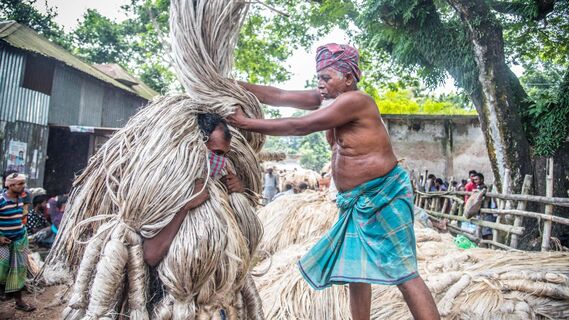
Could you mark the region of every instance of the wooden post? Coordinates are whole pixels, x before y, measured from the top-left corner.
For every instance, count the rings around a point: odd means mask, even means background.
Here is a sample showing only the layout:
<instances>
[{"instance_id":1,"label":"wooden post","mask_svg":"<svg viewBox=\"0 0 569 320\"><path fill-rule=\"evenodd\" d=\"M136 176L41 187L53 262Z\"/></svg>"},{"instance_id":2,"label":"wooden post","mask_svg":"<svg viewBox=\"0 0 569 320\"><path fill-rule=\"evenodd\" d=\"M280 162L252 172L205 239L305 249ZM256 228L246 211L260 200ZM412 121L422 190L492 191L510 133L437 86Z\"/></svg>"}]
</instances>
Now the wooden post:
<instances>
[{"instance_id":1,"label":"wooden post","mask_svg":"<svg viewBox=\"0 0 569 320\"><path fill-rule=\"evenodd\" d=\"M522 187L521 193L528 195L531 188L532 180L532 175L525 175L524 180ZM510 247L516 249L518 245L518 235L512 234L510 242ZM523 222L523 217L516 215L514 219L513 225L517 227L521 226ZM522 211L526 209L527 201L518 201L516 209Z\"/></svg>"},{"instance_id":2,"label":"wooden post","mask_svg":"<svg viewBox=\"0 0 569 320\"><path fill-rule=\"evenodd\" d=\"M547 171L546 182L546 197L553 197L553 158L549 158L547 161L547 165L546 167ZM545 221L544 224L542 236L542 242L541 251L545 251L549 250L550 246L550 241L552 225L552 221ZM553 207L550 203L545 206L545 215L552 215L553 211Z\"/></svg>"},{"instance_id":3,"label":"wooden post","mask_svg":"<svg viewBox=\"0 0 569 320\"><path fill-rule=\"evenodd\" d=\"M510 181L509 182L510 171L509 169L505 169L504 182L503 180L501 194L508 194ZM500 232L495 229L492 231L493 235L492 241L500 243ZM506 205L506 200L501 200L498 207L500 209L505 209ZM501 215L496 216L496 223L500 224L502 219Z\"/></svg>"}]
</instances>

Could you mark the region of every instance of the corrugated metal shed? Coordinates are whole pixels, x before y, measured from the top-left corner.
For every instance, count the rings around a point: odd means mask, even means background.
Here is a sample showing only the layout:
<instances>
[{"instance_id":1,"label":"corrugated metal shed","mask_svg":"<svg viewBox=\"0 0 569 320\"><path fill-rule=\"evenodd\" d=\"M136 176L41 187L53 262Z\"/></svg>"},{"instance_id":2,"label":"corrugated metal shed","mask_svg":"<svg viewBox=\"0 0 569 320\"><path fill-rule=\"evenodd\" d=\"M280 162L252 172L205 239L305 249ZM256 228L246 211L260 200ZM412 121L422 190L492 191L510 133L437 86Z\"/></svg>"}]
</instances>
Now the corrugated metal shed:
<instances>
[{"instance_id":1,"label":"corrugated metal shed","mask_svg":"<svg viewBox=\"0 0 569 320\"><path fill-rule=\"evenodd\" d=\"M41 125L19 121L12 122L0 121L0 167L2 171L6 169L12 169L21 170L18 168L8 168L10 153L10 147L13 142L26 144L26 148L22 172L26 173L28 177L27 183L29 187L39 187L43 185L45 163L47 152L48 135L49 131L48 127Z\"/></svg>"},{"instance_id":2,"label":"corrugated metal shed","mask_svg":"<svg viewBox=\"0 0 569 320\"><path fill-rule=\"evenodd\" d=\"M48 119L50 96L39 92L21 87L24 66L25 60L25 56L5 47L0 47L0 120L9 121L20 121L43 125L47 125Z\"/></svg>"},{"instance_id":3,"label":"corrugated metal shed","mask_svg":"<svg viewBox=\"0 0 569 320\"><path fill-rule=\"evenodd\" d=\"M89 64L74 56L63 48L51 42L34 31L13 21L2 21L0 24L0 38L12 46L27 51L35 52L59 61L81 72L94 77L111 85L141 97L148 100L159 94L142 83L131 87L123 84L102 72Z\"/></svg>"}]
</instances>

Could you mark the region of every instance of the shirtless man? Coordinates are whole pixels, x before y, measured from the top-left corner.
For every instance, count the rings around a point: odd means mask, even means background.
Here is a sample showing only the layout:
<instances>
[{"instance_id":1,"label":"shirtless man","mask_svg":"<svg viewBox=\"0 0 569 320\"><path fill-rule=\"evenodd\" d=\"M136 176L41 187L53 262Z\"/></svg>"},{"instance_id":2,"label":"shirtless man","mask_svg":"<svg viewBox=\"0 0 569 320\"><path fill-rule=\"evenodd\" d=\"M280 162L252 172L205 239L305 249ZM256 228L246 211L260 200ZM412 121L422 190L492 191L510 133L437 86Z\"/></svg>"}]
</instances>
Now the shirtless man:
<instances>
[{"instance_id":1,"label":"shirtless man","mask_svg":"<svg viewBox=\"0 0 569 320\"><path fill-rule=\"evenodd\" d=\"M286 91L271 87L240 83L263 103L275 106L289 106L315 111L303 117L266 120L247 118L239 107L229 119L234 126L248 130L274 136L299 136L327 130L327 139L332 148L332 173L338 192L337 204L340 209L340 219L331 229L299 262L300 271L311 286L316 289L323 289L334 284L349 284L351 313L354 320L370 319L371 283L398 285L415 319L438 319L439 315L430 292L417 272L415 239L413 229L413 214L412 191L408 175L397 163L397 159L392 149L387 131L374 100L368 95L356 89L361 74L358 65L359 56L357 50L347 45L329 44L318 48L316 58L317 64L318 90ZM323 99L336 99L327 107L317 110Z\"/></svg>"}]
</instances>

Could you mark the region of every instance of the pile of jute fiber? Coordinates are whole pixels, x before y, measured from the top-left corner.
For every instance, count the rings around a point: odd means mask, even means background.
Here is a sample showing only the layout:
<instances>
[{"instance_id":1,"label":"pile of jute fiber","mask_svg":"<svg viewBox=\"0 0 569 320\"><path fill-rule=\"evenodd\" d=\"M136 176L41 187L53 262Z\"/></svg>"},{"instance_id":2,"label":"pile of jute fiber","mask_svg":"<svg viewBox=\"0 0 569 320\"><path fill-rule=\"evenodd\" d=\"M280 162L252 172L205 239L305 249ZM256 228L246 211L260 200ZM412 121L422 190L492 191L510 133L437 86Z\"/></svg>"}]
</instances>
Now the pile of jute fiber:
<instances>
[{"instance_id":1,"label":"pile of jute fiber","mask_svg":"<svg viewBox=\"0 0 569 320\"><path fill-rule=\"evenodd\" d=\"M255 285L250 277L251 261L262 235L262 228L254 210L261 185L261 169L257 155L264 142L264 136L231 129L233 135L228 170L236 173L250 192L244 194L228 194L224 185L217 179L209 177L208 151L205 144L206 139L198 127L197 116L202 113L215 113L225 117L239 104L249 117L263 117L258 100L229 79L238 32L247 13L248 3L241 1L213 0L171 0L170 23L172 54L180 81L187 94L159 97L138 112L91 158L86 169L74 182L64 219L54 247L47 261L47 268L64 266L70 269L75 281L62 319L116 319L119 315L137 319L221 319L223 313L229 319L264 319ZM154 236L167 225L178 211L194 198L195 180L203 177L211 198L202 205L188 213L166 255L154 272L161 281L164 295L155 302L149 269L143 259L142 240Z\"/></svg>"},{"instance_id":2,"label":"pile of jute fiber","mask_svg":"<svg viewBox=\"0 0 569 320\"><path fill-rule=\"evenodd\" d=\"M415 230L417 242L419 271L433 295L443 319L567 319L569 315L569 254L562 252L510 252L487 249L460 249L454 244L451 234L442 234L416 223ZM328 199L327 195L314 193L292 195L279 198L259 211L259 215L265 228L265 233L260 246L272 254L257 265L258 270L270 269L267 273L256 280L264 307L265 314L268 319L350 319L348 293L348 286L336 286L320 291L312 290L299 273L296 263L299 259L337 219L338 212ZM372 319L413 319L402 296L396 287L372 285Z\"/></svg>"}]
</instances>

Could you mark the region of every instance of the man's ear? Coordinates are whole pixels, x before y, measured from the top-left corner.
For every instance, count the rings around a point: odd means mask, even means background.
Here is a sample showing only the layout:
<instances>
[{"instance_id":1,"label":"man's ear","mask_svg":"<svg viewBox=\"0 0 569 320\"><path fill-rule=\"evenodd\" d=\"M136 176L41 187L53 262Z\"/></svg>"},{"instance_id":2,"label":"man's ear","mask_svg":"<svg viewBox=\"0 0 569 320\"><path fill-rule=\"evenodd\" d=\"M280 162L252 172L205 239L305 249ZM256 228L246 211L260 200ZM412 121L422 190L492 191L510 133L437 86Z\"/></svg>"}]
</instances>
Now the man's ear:
<instances>
[{"instance_id":1,"label":"man's ear","mask_svg":"<svg viewBox=\"0 0 569 320\"><path fill-rule=\"evenodd\" d=\"M354 76L353 78L353 74L349 73L348 73L346 74L345 75L346 80L346 84L348 87L352 87L355 81Z\"/></svg>"}]
</instances>

